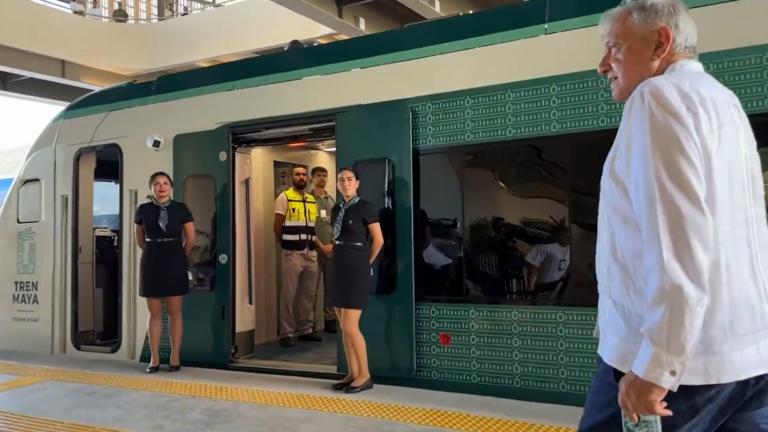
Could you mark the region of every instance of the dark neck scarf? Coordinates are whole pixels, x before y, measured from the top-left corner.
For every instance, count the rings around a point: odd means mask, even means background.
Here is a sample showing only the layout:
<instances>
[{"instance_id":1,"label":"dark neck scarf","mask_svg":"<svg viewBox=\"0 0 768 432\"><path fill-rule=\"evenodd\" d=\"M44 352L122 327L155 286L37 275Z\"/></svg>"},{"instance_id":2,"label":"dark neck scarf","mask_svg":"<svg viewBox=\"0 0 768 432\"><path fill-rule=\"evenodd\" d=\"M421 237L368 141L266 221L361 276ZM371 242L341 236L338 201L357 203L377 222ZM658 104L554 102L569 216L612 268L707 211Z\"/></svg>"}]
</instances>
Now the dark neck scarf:
<instances>
[{"instance_id":1,"label":"dark neck scarf","mask_svg":"<svg viewBox=\"0 0 768 432\"><path fill-rule=\"evenodd\" d=\"M341 200L343 201L339 202L340 210L337 218L334 222L332 227L333 237L335 240L339 238L341 231L342 226L345 213L347 209L355 204L360 200L359 196L354 196L351 200L347 201Z\"/></svg>"},{"instance_id":2,"label":"dark neck scarf","mask_svg":"<svg viewBox=\"0 0 768 432\"><path fill-rule=\"evenodd\" d=\"M163 203L158 203L153 197L152 201L156 206L160 207L160 213L158 219L158 224L163 232L166 232L166 228L168 221L168 216L167 207L170 205L171 201L170 199Z\"/></svg>"}]
</instances>

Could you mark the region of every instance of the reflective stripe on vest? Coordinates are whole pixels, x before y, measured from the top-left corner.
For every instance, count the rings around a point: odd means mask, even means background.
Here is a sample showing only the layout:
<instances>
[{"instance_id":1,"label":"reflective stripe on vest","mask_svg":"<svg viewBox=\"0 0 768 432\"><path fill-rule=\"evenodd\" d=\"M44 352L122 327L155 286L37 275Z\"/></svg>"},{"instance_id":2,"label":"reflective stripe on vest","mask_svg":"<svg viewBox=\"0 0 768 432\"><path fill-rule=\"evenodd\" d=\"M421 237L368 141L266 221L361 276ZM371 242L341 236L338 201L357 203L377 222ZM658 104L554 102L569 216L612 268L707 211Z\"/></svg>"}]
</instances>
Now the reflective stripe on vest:
<instances>
[{"instance_id":1,"label":"reflective stripe on vest","mask_svg":"<svg viewBox=\"0 0 768 432\"><path fill-rule=\"evenodd\" d=\"M315 234L315 224L317 213L317 208L315 198L310 194L301 194L290 188L284 192L287 199L288 204L282 229L281 243L281 247L286 250L314 250Z\"/></svg>"}]
</instances>

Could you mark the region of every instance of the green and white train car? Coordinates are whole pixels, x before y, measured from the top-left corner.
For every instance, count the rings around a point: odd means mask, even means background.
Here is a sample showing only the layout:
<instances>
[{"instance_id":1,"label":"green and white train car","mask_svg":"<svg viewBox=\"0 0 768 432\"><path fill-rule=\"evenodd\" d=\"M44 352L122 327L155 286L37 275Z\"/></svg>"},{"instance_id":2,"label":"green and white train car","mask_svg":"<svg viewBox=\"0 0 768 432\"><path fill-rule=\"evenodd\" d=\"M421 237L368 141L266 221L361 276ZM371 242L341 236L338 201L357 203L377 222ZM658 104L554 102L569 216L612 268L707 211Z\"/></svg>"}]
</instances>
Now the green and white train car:
<instances>
[{"instance_id":1,"label":"green and white train car","mask_svg":"<svg viewBox=\"0 0 768 432\"><path fill-rule=\"evenodd\" d=\"M616 1L535 0L515 6L414 25L403 29L164 76L150 82L130 83L99 91L74 102L45 129L30 152L0 211L0 245L9 252L0 264L4 295L0 299L0 348L89 359L139 360L146 355L146 307L137 294L140 252L132 236L135 208L146 200L148 175L160 170L172 173L175 199L186 202L195 216L198 236L191 259L192 293L185 298L183 362L204 367L273 370L300 374L337 371L345 366L336 360L336 345L325 351L332 362L287 360L275 351L279 281L277 247L270 229L275 192L285 182L285 167L295 163L329 168L360 163L365 194L382 205L388 244L377 287L362 318L373 372L381 382L567 404L582 404L596 360L594 254L599 172L621 116L622 105L612 102L606 82L594 72L602 50L596 25L600 13ZM741 97L761 146L768 146L768 29L766 0L688 0L699 27L701 58L707 69ZM568 276L555 292L535 296L525 290L522 257L535 244L545 242L554 220L569 225L571 236Z\"/></svg>"}]
</instances>

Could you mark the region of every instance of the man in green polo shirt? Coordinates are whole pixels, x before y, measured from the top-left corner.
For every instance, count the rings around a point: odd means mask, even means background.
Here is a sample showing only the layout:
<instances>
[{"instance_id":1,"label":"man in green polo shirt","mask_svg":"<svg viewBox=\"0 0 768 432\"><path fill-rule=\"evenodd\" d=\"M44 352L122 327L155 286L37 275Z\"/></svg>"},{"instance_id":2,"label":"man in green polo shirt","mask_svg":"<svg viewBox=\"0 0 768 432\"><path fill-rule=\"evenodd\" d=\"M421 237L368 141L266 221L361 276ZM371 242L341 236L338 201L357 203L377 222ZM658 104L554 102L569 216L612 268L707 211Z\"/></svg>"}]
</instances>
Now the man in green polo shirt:
<instances>
[{"instance_id":1,"label":"man in green polo shirt","mask_svg":"<svg viewBox=\"0 0 768 432\"><path fill-rule=\"evenodd\" d=\"M335 202L334 198L325 189L328 177L328 170L320 165L311 169L311 177L313 184L312 195L316 198L318 214L315 225L318 263L318 285L315 310L318 317L319 311L323 310L324 320L324 331L328 333L337 333L337 320L333 309L324 307L324 295L331 281L333 240L331 224L331 212ZM318 325L319 319L316 319L316 330L320 330Z\"/></svg>"}]
</instances>

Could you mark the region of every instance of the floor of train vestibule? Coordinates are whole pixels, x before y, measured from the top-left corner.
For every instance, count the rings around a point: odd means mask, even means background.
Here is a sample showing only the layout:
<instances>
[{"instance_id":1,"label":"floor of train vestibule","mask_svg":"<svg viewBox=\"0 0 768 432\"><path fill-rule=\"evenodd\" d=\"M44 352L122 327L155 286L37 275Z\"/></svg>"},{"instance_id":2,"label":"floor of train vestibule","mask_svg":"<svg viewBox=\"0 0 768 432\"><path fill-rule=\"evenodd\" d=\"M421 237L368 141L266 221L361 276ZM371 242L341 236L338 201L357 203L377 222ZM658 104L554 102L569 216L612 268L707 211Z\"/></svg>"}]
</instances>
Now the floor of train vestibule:
<instances>
[{"instance_id":1,"label":"floor of train vestibule","mask_svg":"<svg viewBox=\"0 0 768 432\"><path fill-rule=\"evenodd\" d=\"M381 385L358 395L348 395L330 390L330 381L295 377L185 367L179 372L169 373L165 367L157 374L148 375L142 372L145 366L136 362L74 359L70 357L0 351L0 430L18 431L114 431L273 431L277 432L330 431L457 431L554 432L573 431L582 411L578 408L516 401L505 399Z\"/></svg>"},{"instance_id":2,"label":"floor of train vestibule","mask_svg":"<svg viewBox=\"0 0 768 432\"><path fill-rule=\"evenodd\" d=\"M291 370L302 370L310 372L331 373L336 373L338 343L338 334L322 333L322 342L313 342L297 341L293 347L282 347L279 340L255 346L253 353L246 357L237 359L236 364L240 366L249 366Z\"/></svg>"}]
</instances>

